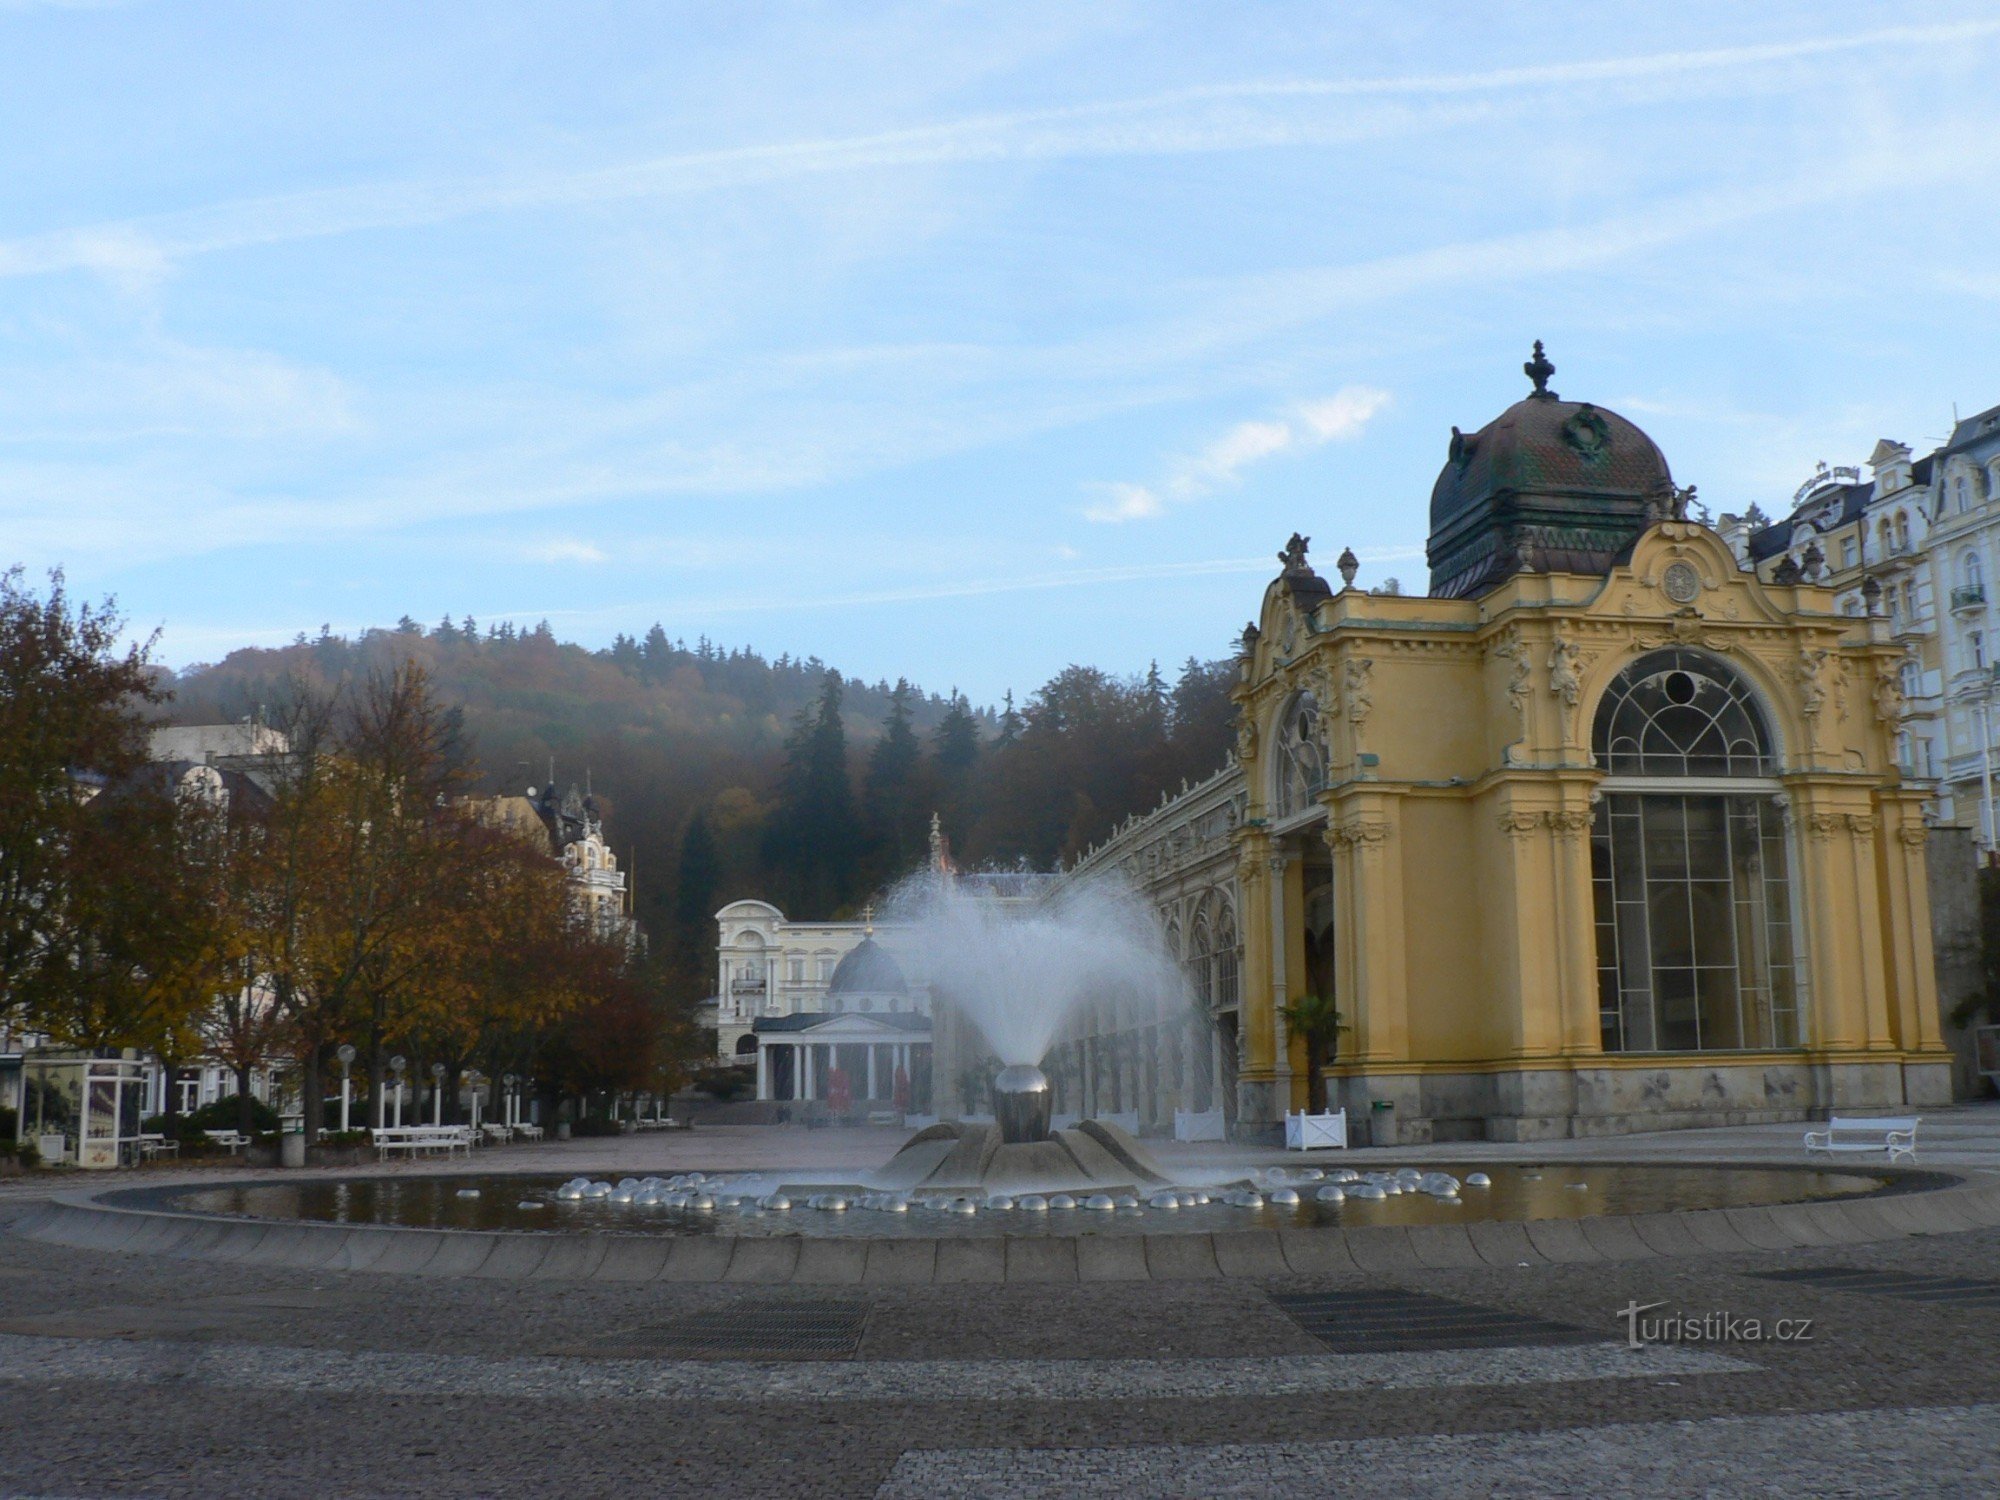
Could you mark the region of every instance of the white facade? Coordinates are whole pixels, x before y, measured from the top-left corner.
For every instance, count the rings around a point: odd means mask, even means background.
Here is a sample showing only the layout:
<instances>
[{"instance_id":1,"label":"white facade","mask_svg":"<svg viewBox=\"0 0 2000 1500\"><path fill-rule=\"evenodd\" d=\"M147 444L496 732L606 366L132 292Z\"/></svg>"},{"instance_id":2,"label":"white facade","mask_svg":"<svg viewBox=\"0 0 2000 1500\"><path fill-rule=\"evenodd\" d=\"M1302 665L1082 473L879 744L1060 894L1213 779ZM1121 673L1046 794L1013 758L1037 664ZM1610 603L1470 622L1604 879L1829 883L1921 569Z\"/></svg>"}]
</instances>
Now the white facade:
<instances>
[{"instance_id":1,"label":"white facade","mask_svg":"<svg viewBox=\"0 0 2000 1500\"><path fill-rule=\"evenodd\" d=\"M715 914L718 927L717 1026L716 1055L723 1059L748 1058L756 1051L750 1028L757 1018L819 1013L826 1009L826 992L839 961L861 943L871 930L868 922L794 922L772 904L757 900L736 900Z\"/></svg>"},{"instance_id":2,"label":"white facade","mask_svg":"<svg viewBox=\"0 0 2000 1500\"><path fill-rule=\"evenodd\" d=\"M1940 617L1946 731L1940 801L1954 821L1975 827L1981 848L1990 856L2000 843L1993 783L2000 759L2000 674L1996 674L2000 597L1995 594L1994 568L2000 564L2000 406L1958 423L1945 447L1931 457L1933 503L1929 551L1935 586L1945 605Z\"/></svg>"}]
</instances>

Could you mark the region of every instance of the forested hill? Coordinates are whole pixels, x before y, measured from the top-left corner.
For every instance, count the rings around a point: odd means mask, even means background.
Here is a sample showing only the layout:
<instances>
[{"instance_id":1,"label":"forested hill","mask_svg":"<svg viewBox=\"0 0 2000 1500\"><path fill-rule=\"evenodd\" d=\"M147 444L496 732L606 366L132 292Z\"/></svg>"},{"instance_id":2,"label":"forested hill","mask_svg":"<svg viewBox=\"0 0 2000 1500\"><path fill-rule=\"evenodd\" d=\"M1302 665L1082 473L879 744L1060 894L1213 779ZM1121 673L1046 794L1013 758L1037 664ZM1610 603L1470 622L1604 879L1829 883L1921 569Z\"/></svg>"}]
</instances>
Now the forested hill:
<instances>
[{"instance_id":1,"label":"forested hill","mask_svg":"<svg viewBox=\"0 0 2000 1500\"><path fill-rule=\"evenodd\" d=\"M805 918L847 914L922 859L930 813L939 812L961 863L1051 865L1158 801L1161 792L1219 767L1230 741L1232 662L1188 662L1171 684L1156 673L1126 681L1083 666L1066 669L1016 707L976 708L956 693L847 678L819 661L671 641L660 627L597 652L557 640L546 624L530 630L447 622L426 630L405 619L397 628L235 652L219 664L189 668L172 683L171 719L184 723L232 721L284 702L295 678L331 686L412 657L427 668L440 698L458 706L488 789L517 791L546 781L551 759L559 787L588 779L606 810L606 832L632 878L639 918L691 985L705 975L714 937L710 914L728 899L760 895Z\"/></svg>"}]
</instances>

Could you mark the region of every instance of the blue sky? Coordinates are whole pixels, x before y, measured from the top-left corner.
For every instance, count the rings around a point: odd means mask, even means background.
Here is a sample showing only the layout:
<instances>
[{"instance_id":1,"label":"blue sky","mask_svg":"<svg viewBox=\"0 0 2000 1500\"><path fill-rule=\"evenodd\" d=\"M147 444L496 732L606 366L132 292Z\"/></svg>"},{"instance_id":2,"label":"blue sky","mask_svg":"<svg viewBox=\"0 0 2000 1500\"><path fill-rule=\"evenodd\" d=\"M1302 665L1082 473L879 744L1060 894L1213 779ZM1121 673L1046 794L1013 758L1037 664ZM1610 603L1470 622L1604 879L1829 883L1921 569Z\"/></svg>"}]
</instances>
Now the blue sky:
<instances>
[{"instance_id":1,"label":"blue sky","mask_svg":"<svg viewBox=\"0 0 2000 1500\"><path fill-rule=\"evenodd\" d=\"M1547 339L1562 394L1615 407L1645 427L1712 508L1780 510L1815 461L1858 462L1881 435L1925 445L2000 390L2000 11L1991 5L935 4L63 4L0 0L0 558L66 569L79 593L112 593L176 666L307 633L442 615L540 620L589 645L650 625L996 698L1078 659L1125 672L1226 649L1292 530L1420 588L1427 499L1452 425L1475 428L1521 394L1529 341Z\"/></svg>"}]
</instances>

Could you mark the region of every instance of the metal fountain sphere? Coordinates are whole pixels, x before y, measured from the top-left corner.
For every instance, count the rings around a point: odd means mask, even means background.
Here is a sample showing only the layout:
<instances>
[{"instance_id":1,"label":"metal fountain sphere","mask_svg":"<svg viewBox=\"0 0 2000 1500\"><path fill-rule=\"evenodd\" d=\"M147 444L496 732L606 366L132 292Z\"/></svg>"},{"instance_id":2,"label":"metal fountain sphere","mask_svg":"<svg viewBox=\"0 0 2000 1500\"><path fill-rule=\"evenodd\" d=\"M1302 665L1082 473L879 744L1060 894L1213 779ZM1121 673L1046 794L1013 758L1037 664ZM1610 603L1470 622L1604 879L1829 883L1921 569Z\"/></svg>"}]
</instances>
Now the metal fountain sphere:
<instances>
[{"instance_id":1,"label":"metal fountain sphere","mask_svg":"<svg viewBox=\"0 0 2000 1500\"><path fill-rule=\"evenodd\" d=\"M1027 1064L1013 1064L1001 1070L994 1080L993 1091L996 1118L1004 1144L1023 1144L1044 1141L1050 1136L1053 1097L1049 1080L1038 1067Z\"/></svg>"}]
</instances>

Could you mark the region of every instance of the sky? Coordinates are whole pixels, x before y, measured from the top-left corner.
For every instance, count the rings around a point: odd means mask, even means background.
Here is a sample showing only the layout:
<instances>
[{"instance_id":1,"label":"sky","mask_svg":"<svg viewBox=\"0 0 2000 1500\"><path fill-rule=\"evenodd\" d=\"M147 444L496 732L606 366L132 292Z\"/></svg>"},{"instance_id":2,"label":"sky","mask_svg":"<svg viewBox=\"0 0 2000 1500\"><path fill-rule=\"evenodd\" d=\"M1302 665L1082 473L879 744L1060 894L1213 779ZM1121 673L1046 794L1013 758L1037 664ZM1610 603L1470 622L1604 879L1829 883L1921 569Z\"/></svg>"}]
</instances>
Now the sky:
<instances>
[{"instance_id":1,"label":"sky","mask_svg":"<svg viewBox=\"0 0 2000 1500\"><path fill-rule=\"evenodd\" d=\"M0 566L63 567L75 594L111 596L175 667L306 634L451 617L536 622L592 647L650 626L996 701L1079 661L1127 674L1229 651L1293 530L1308 534L1323 571L1352 546L1365 584L1423 588L1427 501L1453 425L1475 430L1524 393L1530 343L1546 339L1560 394L1612 407L1644 427L1712 510L1781 512L1817 462L1860 463L1880 436L1925 447L2000 395L2000 6L1957 3L1568 4L860 3L231 4L0 0Z\"/></svg>"}]
</instances>

